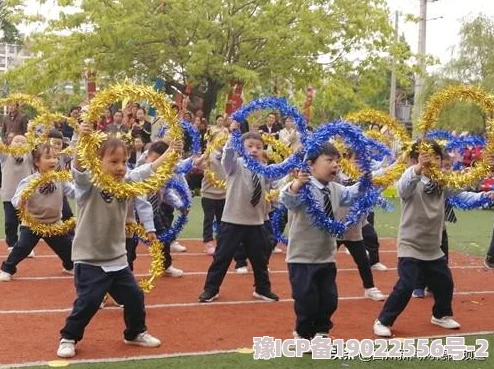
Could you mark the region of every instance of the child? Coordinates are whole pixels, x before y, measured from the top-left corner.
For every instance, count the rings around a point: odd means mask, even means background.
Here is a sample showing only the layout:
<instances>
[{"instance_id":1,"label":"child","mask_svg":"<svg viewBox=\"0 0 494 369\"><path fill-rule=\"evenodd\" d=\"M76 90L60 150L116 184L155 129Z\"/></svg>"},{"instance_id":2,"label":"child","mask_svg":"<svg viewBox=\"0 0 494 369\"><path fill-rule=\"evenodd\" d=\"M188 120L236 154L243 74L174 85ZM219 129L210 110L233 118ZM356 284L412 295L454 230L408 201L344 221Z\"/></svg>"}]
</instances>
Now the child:
<instances>
[{"instance_id":1,"label":"child","mask_svg":"<svg viewBox=\"0 0 494 369\"><path fill-rule=\"evenodd\" d=\"M402 209L397 248L399 279L384 305L382 310L374 324L374 334L385 337L390 337L392 333L390 328L407 305L412 295L419 272L423 273L434 296L435 303L432 310L431 323L447 329L460 329L460 324L453 319L452 302L454 286L452 276L443 252L440 247L445 213L445 198L452 193L448 190L444 191L437 183L428 177L428 167L436 162L439 168L443 157L441 148L434 140L426 141L432 148L434 155L427 153L419 153L419 141L413 145L410 157L412 164L403 174L397 184L398 192L401 199ZM481 198L485 194L462 192L457 194L466 200ZM494 197L492 192L487 196Z\"/></svg>"},{"instance_id":2,"label":"child","mask_svg":"<svg viewBox=\"0 0 494 369\"><path fill-rule=\"evenodd\" d=\"M220 225L225 204L226 193L226 189L217 188L205 177L203 177L201 185L201 203L204 215L203 224L203 239L205 251L209 255L213 255L215 250L215 245L213 239L213 224L215 219L219 227ZM215 174L215 178L220 181L224 181L226 178L226 174L222 165L221 166L222 152L222 147L215 151L206 159L209 161L209 169ZM214 135L210 140L214 140Z\"/></svg>"},{"instance_id":3,"label":"child","mask_svg":"<svg viewBox=\"0 0 494 369\"><path fill-rule=\"evenodd\" d=\"M109 292L119 303L123 304L125 321L124 343L146 347L157 347L161 345L161 341L150 335L145 324L144 293L137 283L128 265L125 246L125 225L128 205L128 201L117 199L112 195L93 186L90 173L81 166L75 155L72 170L76 187L77 215L78 220L73 245L73 258L75 265L75 283L77 295L72 311L61 331L61 338L57 356L66 358L75 356L75 344L83 338L84 330L98 310L105 295ZM167 152L151 164L147 164L127 173L127 153L125 143L115 138L110 138L102 144L99 150L99 156L102 163L102 172L113 177L116 181L133 180L142 180L150 176L167 157ZM79 128L81 135L90 133L93 129L90 123L82 123ZM177 148L178 143L172 147Z\"/></svg>"},{"instance_id":4,"label":"child","mask_svg":"<svg viewBox=\"0 0 494 369\"><path fill-rule=\"evenodd\" d=\"M308 183L313 196L329 218L333 218L340 206L350 206L352 201L359 195L359 184L347 188L335 182L338 173L340 154L331 143L327 142L322 145L321 150L308 156L310 174L300 171L296 180L288 184L282 189L280 201L288 208L289 241L286 258L296 317L296 322L294 334L295 338L311 339L317 336L327 336L333 325L331 317L336 310L338 299L337 288L335 280L337 271L335 262L336 248L336 238L329 233L313 226L299 193L301 187Z\"/></svg>"},{"instance_id":5,"label":"child","mask_svg":"<svg viewBox=\"0 0 494 369\"><path fill-rule=\"evenodd\" d=\"M252 296L268 301L278 301L279 297L272 292L267 267L267 259L265 250L269 247L269 241L264 228L264 222L267 206L264 196L266 185L265 179L247 169L243 160L237 157L235 150L232 146L231 137L225 146L222 161L226 176L227 186L225 205L219 234L217 247L213 256L213 261L208 271L203 293L199 297L199 302L211 302L216 299L221 285L236 251L241 243L245 246L247 254L251 262L254 274L256 288ZM259 134L250 132L243 135L244 146L249 155L256 160L262 161L263 142ZM239 122L232 122L231 129L239 129Z\"/></svg>"},{"instance_id":6,"label":"child","mask_svg":"<svg viewBox=\"0 0 494 369\"><path fill-rule=\"evenodd\" d=\"M138 136L134 138L134 142L132 150L130 156L129 162L133 168L135 168L137 164L136 164L138 159L140 158L144 151L144 143L142 137Z\"/></svg>"},{"instance_id":7,"label":"child","mask_svg":"<svg viewBox=\"0 0 494 369\"><path fill-rule=\"evenodd\" d=\"M22 224L20 228L20 236L18 241L14 246L6 261L2 263L0 275L0 281L10 281L13 275L17 270L16 266L30 254L41 238L43 238L48 245L59 257L62 261L63 268L63 272L72 274L73 264L71 260L71 238L67 235L63 235L47 237L42 237L36 234L27 225ZM67 182L49 182L36 190L26 203L27 210L34 219L44 224L54 224L60 222L61 218L63 199L64 195L74 197L74 186ZM17 209L20 204L20 195L24 189L29 183L33 179L56 169L58 161L53 148L48 144L40 144L35 149L32 156L32 160L37 172L25 178L20 182L12 199L12 205Z\"/></svg>"},{"instance_id":8,"label":"child","mask_svg":"<svg viewBox=\"0 0 494 369\"><path fill-rule=\"evenodd\" d=\"M2 175L1 188L1 194L3 203L5 220L5 228L6 242L10 251L17 242L18 238L19 218L16 210L11 201L21 180L27 177L33 173L32 157L29 153L18 157L0 153L0 159ZM23 146L28 142L24 135L15 135L10 142L10 146L15 147Z\"/></svg>"}]
</instances>

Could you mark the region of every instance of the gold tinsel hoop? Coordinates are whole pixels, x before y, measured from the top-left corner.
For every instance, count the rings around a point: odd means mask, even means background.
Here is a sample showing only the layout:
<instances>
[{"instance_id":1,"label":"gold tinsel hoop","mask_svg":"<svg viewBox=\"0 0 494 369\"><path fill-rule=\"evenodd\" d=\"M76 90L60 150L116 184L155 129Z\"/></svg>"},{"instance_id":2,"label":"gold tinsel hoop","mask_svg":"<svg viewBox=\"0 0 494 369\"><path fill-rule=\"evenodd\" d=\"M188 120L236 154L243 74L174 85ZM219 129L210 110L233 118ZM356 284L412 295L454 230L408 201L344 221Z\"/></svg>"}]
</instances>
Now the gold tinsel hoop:
<instances>
[{"instance_id":1,"label":"gold tinsel hoop","mask_svg":"<svg viewBox=\"0 0 494 369\"><path fill-rule=\"evenodd\" d=\"M150 177L143 181L130 183L117 181L111 176L102 172L101 162L97 153L99 147L108 135L96 131L91 134L80 137L76 147L76 151L82 166L91 171L93 184L99 188L113 194L118 198L125 198L134 197L157 191L161 187L173 176L174 170L180 158L180 154L176 152L171 152L168 158ZM145 100L155 107L159 117L167 122L169 128L167 132L173 141L182 139L183 134L176 115L166 97L156 91L151 87L127 83L115 85L99 93L92 99L87 112L83 116L84 121L91 123L97 121L108 105L114 102L128 98L132 100Z\"/></svg>"},{"instance_id":2,"label":"gold tinsel hoop","mask_svg":"<svg viewBox=\"0 0 494 369\"><path fill-rule=\"evenodd\" d=\"M27 211L27 202L39 186L45 185L50 182L64 182L71 181L72 177L70 171L51 171L37 177L33 178L20 194L19 213L19 217L23 223L31 229L35 233L42 237L48 237L66 234L76 226L76 219L73 217L68 220L58 222L54 224L50 224L42 223L34 219Z\"/></svg>"},{"instance_id":3,"label":"gold tinsel hoop","mask_svg":"<svg viewBox=\"0 0 494 369\"><path fill-rule=\"evenodd\" d=\"M280 163L281 162L288 157L294 152L287 144L280 140L263 132L261 136L265 145L271 146L274 150L274 152L267 152L268 157L276 163Z\"/></svg>"},{"instance_id":4,"label":"gold tinsel hoop","mask_svg":"<svg viewBox=\"0 0 494 369\"><path fill-rule=\"evenodd\" d=\"M204 171L204 176L209 183L214 187L220 189L226 189L226 180L220 180L216 178L216 174L210 169L210 163L209 158L211 154L212 154L225 144L228 139L229 135L224 133L210 137L204 153L207 159L206 164L206 168Z\"/></svg>"},{"instance_id":5,"label":"gold tinsel hoop","mask_svg":"<svg viewBox=\"0 0 494 369\"><path fill-rule=\"evenodd\" d=\"M60 121L66 121L71 127L75 129L77 125L76 119L71 117L67 117L60 113L55 113L45 112L40 114L35 118L28 124L28 129L25 135L29 142L33 147L39 144L43 143L48 142L48 136L50 132L55 126L55 122ZM37 132L37 131L40 126L42 127L41 133Z\"/></svg>"},{"instance_id":6,"label":"gold tinsel hoop","mask_svg":"<svg viewBox=\"0 0 494 369\"><path fill-rule=\"evenodd\" d=\"M149 293L154 287L154 281L158 278L164 274L164 263L165 261L162 250L164 245L158 240L152 240L149 246L149 253L151 257L151 262L149 270L150 277L147 279L140 279L139 284L145 293ZM135 223L128 223L126 226L126 232L129 234L136 234L139 238L143 239L147 239L146 231L142 225L134 222Z\"/></svg>"},{"instance_id":7,"label":"gold tinsel hoop","mask_svg":"<svg viewBox=\"0 0 494 369\"><path fill-rule=\"evenodd\" d=\"M385 188L391 185L399 179L403 172L407 168L406 157L411 148L411 139L404 125L388 114L384 112L372 109L365 109L346 115L345 120L357 124L361 124L367 122L379 124L388 127L390 131L402 146L404 155L401 155L399 159L391 166L387 168L385 174L373 178L374 185ZM371 133L372 131L369 130L364 133L369 138L375 139L389 146L392 144L390 139L386 142L384 141L385 137L382 133Z\"/></svg>"},{"instance_id":8,"label":"gold tinsel hoop","mask_svg":"<svg viewBox=\"0 0 494 369\"><path fill-rule=\"evenodd\" d=\"M431 165L426 169L426 173L433 179L445 187L460 189L470 187L480 180L489 176L491 169L487 158L494 156L494 98L486 92L478 88L464 85L456 85L445 88L439 91L429 98L418 126L419 131L425 136L428 131L433 128L437 121L441 112L445 106L455 100L471 102L481 109L486 116L486 144L481 158L469 172L458 172L446 173L441 171L437 166ZM430 146L423 141L420 147L420 152L431 152Z\"/></svg>"},{"instance_id":9,"label":"gold tinsel hoop","mask_svg":"<svg viewBox=\"0 0 494 369\"><path fill-rule=\"evenodd\" d=\"M14 103L19 103L19 105L27 105L32 107L36 109L38 113L38 116L48 113L47 109L41 99L25 94L16 93L8 96L4 98L0 98L0 106L8 105ZM30 153L36 145L36 141L31 141L33 137L26 134L27 142L25 145L19 146L14 147L5 145L1 140L0 143L0 152L10 155L15 156L21 156Z\"/></svg>"}]
</instances>

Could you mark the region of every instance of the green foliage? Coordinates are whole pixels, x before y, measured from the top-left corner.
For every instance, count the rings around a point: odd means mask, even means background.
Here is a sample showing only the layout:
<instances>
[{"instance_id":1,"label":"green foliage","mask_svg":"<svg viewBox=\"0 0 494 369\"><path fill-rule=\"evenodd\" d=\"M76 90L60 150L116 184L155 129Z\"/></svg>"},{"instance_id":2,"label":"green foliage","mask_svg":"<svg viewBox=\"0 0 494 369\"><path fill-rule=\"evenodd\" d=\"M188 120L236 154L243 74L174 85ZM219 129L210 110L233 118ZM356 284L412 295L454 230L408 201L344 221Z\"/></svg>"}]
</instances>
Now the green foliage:
<instances>
[{"instance_id":1,"label":"green foliage","mask_svg":"<svg viewBox=\"0 0 494 369\"><path fill-rule=\"evenodd\" d=\"M117 1L82 0L78 11L63 11L58 19L49 21L46 29L31 36L29 40L32 51L39 52L40 56L7 75L13 87L31 93L45 91L55 84L67 81L79 81L87 67L94 68L105 81L116 82L127 78L150 83L158 76L183 92L188 82L192 85L196 96L205 99L207 114L215 105L219 94L227 94L231 80L244 81L247 90L272 91L273 82L278 86L281 94L305 90L308 84L315 84L322 80L333 83L325 78L349 67L349 55L365 55L364 62L355 63L371 70L372 61L393 52L392 32L385 0L362 0L357 7L353 0L254 0L195 0L121 0ZM348 85L342 75L338 81L345 85L343 90L349 93L355 87ZM59 1L59 5L72 6L75 1Z\"/></svg>"}]
</instances>

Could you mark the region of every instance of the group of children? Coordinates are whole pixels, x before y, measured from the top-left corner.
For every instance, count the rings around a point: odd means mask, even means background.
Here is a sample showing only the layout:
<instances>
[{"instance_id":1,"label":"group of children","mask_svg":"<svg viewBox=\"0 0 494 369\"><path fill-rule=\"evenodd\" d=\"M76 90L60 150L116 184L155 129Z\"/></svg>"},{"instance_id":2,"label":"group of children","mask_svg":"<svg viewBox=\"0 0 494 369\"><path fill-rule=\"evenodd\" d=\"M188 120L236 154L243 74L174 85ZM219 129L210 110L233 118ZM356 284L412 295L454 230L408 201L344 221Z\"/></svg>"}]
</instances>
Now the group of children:
<instances>
[{"instance_id":1,"label":"group of children","mask_svg":"<svg viewBox=\"0 0 494 369\"><path fill-rule=\"evenodd\" d=\"M273 292L269 276L269 259L276 244L273 240L269 223L270 204L264 196L272 188L280 188L279 202L288 209L288 243L286 259L296 318L294 333L295 337L311 339L317 336L327 336L333 326L332 317L338 306L336 251L344 243L357 265L364 286L364 296L380 302L386 298L374 284L372 270L385 270L378 257L378 242L371 218L363 218L339 239L313 225L300 194L301 187L307 185L317 203L330 219L342 219L355 199L361 195L358 184L350 183L339 168L340 152L328 141L306 158L310 171L295 171L291 174L295 179L290 181L288 176L273 181L251 171L228 139L225 146L206 156L189 158L195 167L209 168L219 180L226 181L226 190L216 186L205 175L201 190L201 202L204 213L203 235L205 251L213 256L199 301L204 303L211 302L219 297L219 290L233 259L249 258L255 279L253 297L267 301L278 301L279 297ZM90 174L74 156L70 165L74 182L51 182L38 189L25 205L33 218L41 223L52 224L72 216L66 197L75 198L77 206L77 225L73 234L43 238L62 261L63 271L74 275L77 298L63 328L57 355L61 357L74 357L76 344L83 338L85 329L107 295L111 295L123 308L125 322L124 343L148 347L158 347L162 342L148 333L145 321L144 295L132 274L137 240L130 234L126 234L125 225L136 220L144 225L149 241L171 226L174 208L186 212L182 201L172 192L161 189L155 193L127 200L118 199L93 185ZM398 269L399 279L374 323L374 334L381 336L391 336L391 326L404 309L415 291L428 287L435 299L431 322L445 328L458 328L459 324L452 317L453 280L441 245L445 246L445 199L454 192L443 188L428 177L428 166L441 164L444 158L440 145L431 141L435 155L420 153L418 143L413 146L408 169L404 172L397 185L402 204L402 212L398 241ZM40 237L26 225L22 225L17 240L17 209L20 193L33 178L67 166L68 160L63 160L57 134L53 133L49 144L39 144L32 155L0 157L3 172L2 195L6 217L6 238L11 251L1 268L0 281L9 281L16 272L16 266L32 252ZM163 140L151 142L136 161L134 170L128 167L129 154L125 142L111 136L101 146L98 153L103 172L117 181L142 181L166 161L170 150L183 150L183 143ZM250 158L266 163L265 145L259 132L248 132L243 135L243 143ZM165 273L174 276L181 276L183 272L171 266L170 243L164 243ZM73 140L92 131L92 124L81 123ZM457 195L467 199L475 199L481 196L494 197L492 193L478 194L455 191ZM12 146L25 144L25 137L18 135L11 139ZM229 130L240 130L240 124L233 121ZM216 245L213 234L213 224L218 224Z\"/></svg>"}]
</instances>

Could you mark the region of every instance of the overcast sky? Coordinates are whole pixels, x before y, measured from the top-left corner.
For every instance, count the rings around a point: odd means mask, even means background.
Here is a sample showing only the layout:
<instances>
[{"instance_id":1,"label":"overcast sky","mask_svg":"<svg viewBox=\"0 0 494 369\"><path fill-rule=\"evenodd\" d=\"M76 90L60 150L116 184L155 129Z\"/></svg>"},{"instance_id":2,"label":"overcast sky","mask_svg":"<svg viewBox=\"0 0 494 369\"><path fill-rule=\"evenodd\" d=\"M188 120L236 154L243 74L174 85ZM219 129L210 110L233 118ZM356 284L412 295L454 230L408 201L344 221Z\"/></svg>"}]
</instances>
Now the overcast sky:
<instances>
[{"instance_id":1,"label":"overcast sky","mask_svg":"<svg viewBox=\"0 0 494 369\"><path fill-rule=\"evenodd\" d=\"M433 2L429 0L427 8L428 12L426 53L433 55L441 60L441 63L445 63L450 60L453 46L459 45L459 34L462 19L473 19L477 15L481 13L489 16L494 17L494 0L438 0ZM387 0L389 7L392 12L399 11L405 14L409 13L419 16L420 12L420 0ZM407 40L411 46L413 51L417 53L418 43L418 24L412 23L406 23L403 16L400 22L400 34L404 33ZM441 19L432 20L438 17L444 17ZM394 14L392 18L394 20Z\"/></svg>"}]
</instances>

